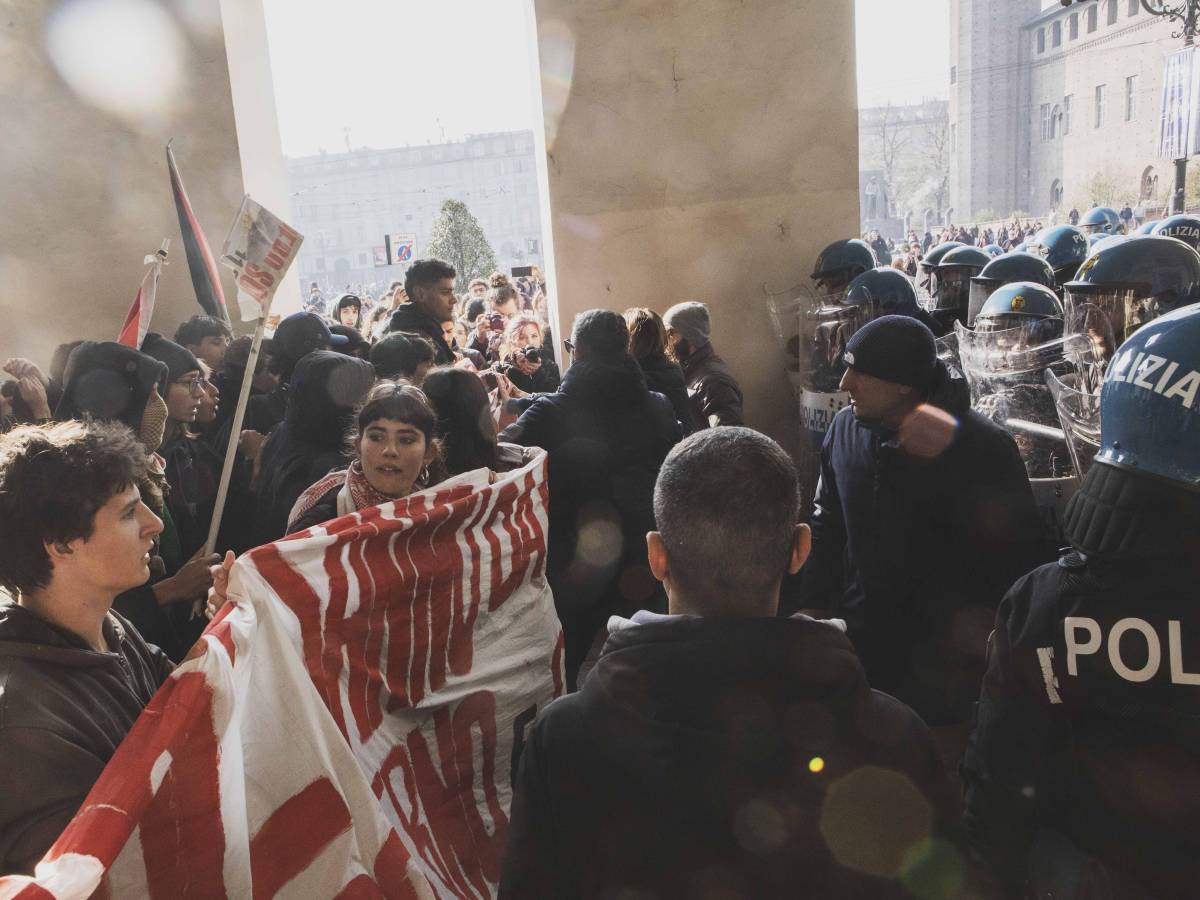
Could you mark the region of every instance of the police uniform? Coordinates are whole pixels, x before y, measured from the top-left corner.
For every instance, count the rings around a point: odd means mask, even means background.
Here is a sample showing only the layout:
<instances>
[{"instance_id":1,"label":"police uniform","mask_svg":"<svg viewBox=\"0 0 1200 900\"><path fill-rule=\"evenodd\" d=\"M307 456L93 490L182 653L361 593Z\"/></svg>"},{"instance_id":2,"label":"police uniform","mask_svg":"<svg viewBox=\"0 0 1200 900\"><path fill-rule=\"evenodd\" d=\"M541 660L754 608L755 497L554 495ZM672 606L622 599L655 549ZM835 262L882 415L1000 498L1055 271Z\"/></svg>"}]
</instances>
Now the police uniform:
<instances>
[{"instance_id":1,"label":"police uniform","mask_svg":"<svg viewBox=\"0 0 1200 900\"><path fill-rule=\"evenodd\" d=\"M1018 581L1002 601L989 645L988 667L963 768L967 831L1012 894L1045 897L1182 898L1200 896L1200 612L1194 597L1200 573L1200 356L1200 306L1191 306L1150 322L1122 346L1108 372L1101 396L1101 449L1067 515L1067 533L1073 548L1059 562L1041 567Z\"/></svg>"}]
</instances>

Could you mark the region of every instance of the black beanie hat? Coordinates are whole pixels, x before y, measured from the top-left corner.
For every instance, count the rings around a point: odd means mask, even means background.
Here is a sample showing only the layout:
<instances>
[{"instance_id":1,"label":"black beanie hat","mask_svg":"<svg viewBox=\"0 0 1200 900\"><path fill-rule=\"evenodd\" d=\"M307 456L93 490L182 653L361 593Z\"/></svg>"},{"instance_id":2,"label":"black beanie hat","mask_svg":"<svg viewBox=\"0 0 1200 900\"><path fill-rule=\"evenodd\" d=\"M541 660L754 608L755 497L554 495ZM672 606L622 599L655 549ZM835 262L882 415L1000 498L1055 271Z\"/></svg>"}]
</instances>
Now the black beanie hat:
<instances>
[{"instance_id":1,"label":"black beanie hat","mask_svg":"<svg viewBox=\"0 0 1200 900\"><path fill-rule=\"evenodd\" d=\"M935 338L927 326L915 319L900 315L887 315L876 319L859 329L849 340L843 355L844 362L857 371L893 383L925 390L931 386L937 362Z\"/></svg>"},{"instance_id":2,"label":"black beanie hat","mask_svg":"<svg viewBox=\"0 0 1200 900\"><path fill-rule=\"evenodd\" d=\"M104 420L118 420L137 431L151 391L157 387L160 396L165 396L168 379L167 365L130 347L118 343L85 341L79 344L70 355L65 367L63 394L55 411L55 418L61 421L88 416Z\"/></svg>"},{"instance_id":3,"label":"black beanie hat","mask_svg":"<svg viewBox=\"0 0 1200 900\"><path fill-rule=\"evenodd\" d=\"M168 368L169 381L173 381L190 371L202 371L199 361L189 350L155 332L148 332L143 340L141 348L142 352L166 364Z\"/></svg>"}]
</instances>

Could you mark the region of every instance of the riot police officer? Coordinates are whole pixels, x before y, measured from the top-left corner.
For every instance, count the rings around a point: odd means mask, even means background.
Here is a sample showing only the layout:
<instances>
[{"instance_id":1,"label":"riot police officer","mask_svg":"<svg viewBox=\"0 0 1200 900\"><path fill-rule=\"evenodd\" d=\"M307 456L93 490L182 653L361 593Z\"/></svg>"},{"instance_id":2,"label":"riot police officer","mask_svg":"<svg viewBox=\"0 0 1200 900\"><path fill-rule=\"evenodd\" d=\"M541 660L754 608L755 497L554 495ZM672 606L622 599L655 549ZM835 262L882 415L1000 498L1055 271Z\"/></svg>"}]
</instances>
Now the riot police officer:
<instances>
[{"instance_id":1,"label":"riot police officer","mask_svg":"<svg viewBox=\"0 0 1200 900\"><path fill-rule=\"evenodd\" d=\"M1042 230L1036 235L1030 245L1030 252L1043 257L1054 271L1057 290L1061 292L1063 285L1074 278L1080 266L1089 254L1090 246L1087 235L1080 229L1068 224Z\"/></svg>"},{"instance_id":2,"label":"riot police officer","mask_svg":"<svg viewBox=\"0 0 1200 900\"><path fill-rule=\"evenodd\" d=\"M989 253L979 248L968 246L960 246L951 249L942 256L937 264L935 286L927 310L940 324L942 333L948 332L956 321L963 321L967 318L971 279L993 260Z\"/></svg>"},{"instance_id":3,"label":"riot police officer","mask_svg":"<svg viewBox=\"0 0 1200 900\"><path fill-rule=\"evenodd\" d=\"M1200 408L1200 306L1192 305L1160 317L1143 327L1121 346L1101 391L1101 449L1067 511L1066 532L1071 548L1058 562L1037 569L1014 584L999 608L974 730L964 762L967 829L974 843L1012 893L1041 897L1195 897L1200 876L1200 612L1194 597L1200 574Z\"/></svg>"},{"instance_id":4,"label":"riot police officer","mask_svg":"<svg viewBox=\"0 0 1200 900\"><path fill-rule=\"evenodd\" d=\"M829 244L818 257L810 277L815 284L818 294L823 295L833 295L835 299L839 300L851 281L863 272L876 267L877 263L874 252L866 242L858 239L843 239Z\"/></svg>"},{"instance_id":5,"label":"riot police officer","mask_svg":"<svg viewBox=\"0 0 1200 900\"><path fill-rule=\"evenodd\" d=\"M952 250L966 245L958 241L949 241L938 245L930 249L922 258L918 264L917 286L919 299L922 304L927 306L932 302L932 298L937 292L936 270L943 257Z\"/></svg>"},{"instance_id":6,"label":"riot police officer","mask_svg":"<svg viewBox=\"0 0 1200 900\"><path fill-rule=\"evenodd\" d=\"M1098 206L1089 210L1080 221L1078 227L1086 234L1090 235L1100 233L1111 235L1123 234L1125 230L1120 218L1115 210L1109 207Z\"/></svg>"},{"instance_id":7,"label":"riot police officer","mask_svg":"<svg viewBox=\"0 0 1200 900\"><path fill-rule=\"evenodd\" d=\"M863 273L851 282L846 294L845 302L846 306L865 307L860 317L859 326L882 315L904 315L919 320L938 336L938 322L920 307L912 281L900 271L888 267L873 269Z\"/></svg>"},{"instance_id":8,"label":"riot police officer","mask_svg":"<svg viewBox=\"0 0 1200 900\"><path fill-rule=\"evenodd\" d=\"M989 262L971 281L966 325L972 326L984 304L993 292L1004 285L1019 282L1030 282L1042 285L1053 290L1056 286L1055 273L1047 260L1031 253L1010 252Z\"/></svg>"}]
</instances>

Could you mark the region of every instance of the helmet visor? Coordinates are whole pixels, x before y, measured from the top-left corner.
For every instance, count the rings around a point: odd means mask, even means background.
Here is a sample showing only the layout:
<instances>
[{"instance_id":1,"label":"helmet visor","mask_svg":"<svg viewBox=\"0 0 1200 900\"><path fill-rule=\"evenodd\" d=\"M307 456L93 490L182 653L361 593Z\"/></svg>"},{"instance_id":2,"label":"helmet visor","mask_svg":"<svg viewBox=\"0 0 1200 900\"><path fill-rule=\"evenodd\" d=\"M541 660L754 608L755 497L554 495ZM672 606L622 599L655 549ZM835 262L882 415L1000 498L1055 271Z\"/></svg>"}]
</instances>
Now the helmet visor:
<instances>
[{"instance_id":1,"label":"helmet visor","mask_svg":"<svg viewBox=\"0 0 1200 900\"><path fill-rule=\"evenodd\" d=\"M1074 373L1065 373L1061 376L1047 369L1046 383L1054 400L1056 409L1075 471L1081 479L1086 474L1099 450L1101 433L1099 391L1095 393L1080 389L1083 385L1078 375Z\"/></svg>"},{"instance_id":2,"label":"helmet visor","mask_svg":"<svg viewBox=\"0 0 1200 900\"><path fill-rule=\"evenodd\" d=\"M789 370L798 392L805 390L827 393L836 392L845 368L842 357L847 341L870 317L870 304L848 305L841 302L841 295L806 290L793 299L785 301L772 299L769 306L773 326L780 338L788 358Z\"/></svg>"},{"instance_id":3,"label":"helmet visor","mask_svg":"<svg viewBox=\"0 0 1200 900\"><path fill-rule=\"evenodd\" d=\"M938 271L935 276L935 288L932 293L933 304L928 311L953 311L964 310L968 308L972 271L971 269L955 267Z\"/></svg>"},{"instance_id":4,"label":"helmet visor","mask_svg":"<svg viewBox=\"0 0 1200 900\"><path fill-rule=\"evenodd\" d=\"M974 327L977 316L992 293L1002 285L998 279L974 277L971 281L969 293L968 308L966 323L969 327Z\"/></svg>"},{"instance_id":5,"label":"helmet visor","mask_svg":"<svg viewBox=\"0 0 1200 900\"><path fill-rule=\"evenodd\" d=\"M1116 349L1142 325L1156 317L1154 298L1145 297L1139 288L1105 286L1097 290L1092 290L1085 286L1068 286L1066 293L1066 316L1068 333L1082 334L1090 339L1106 364L1115 354Z\"/></svg>"}]
</instances>

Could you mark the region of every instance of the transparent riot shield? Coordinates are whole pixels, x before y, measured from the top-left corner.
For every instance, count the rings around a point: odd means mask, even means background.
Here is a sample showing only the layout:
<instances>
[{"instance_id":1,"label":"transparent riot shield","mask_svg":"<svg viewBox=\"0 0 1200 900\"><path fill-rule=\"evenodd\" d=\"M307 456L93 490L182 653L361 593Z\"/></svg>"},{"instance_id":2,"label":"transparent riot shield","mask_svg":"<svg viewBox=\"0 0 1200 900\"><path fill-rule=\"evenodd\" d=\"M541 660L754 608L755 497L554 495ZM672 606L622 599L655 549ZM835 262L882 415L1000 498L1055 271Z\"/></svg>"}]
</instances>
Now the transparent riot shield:
<instances>
[{"instance_id":1,"label":"transparent riot shield","mask_svg":"<svg viewBox=\"0 0 1200 900\"><path fill-rule=\"evenodd\" d=\"M1055 402L1056 410L1066 441L1075 471L1081 479L1086 474L1100 448L1100 399L1099 384L1093 389L1083 389L1083 380L1078 372L1068 372L1061 376L1048 369L1045 375L1046 383Z\"/></svg>"},{"instance_id":2,"label":"transparent riot shield","mask_svg":"<svg viewBox=\"0 0 1200 900\"><path fill-rule=\"evenodd\" d=\"M973 327L977 317L992 292L1002 286L1001 280L992 278L982 279L977 276L971 279L969 291L966 323L968 327Z\"/></svg>"}]
</instances>

